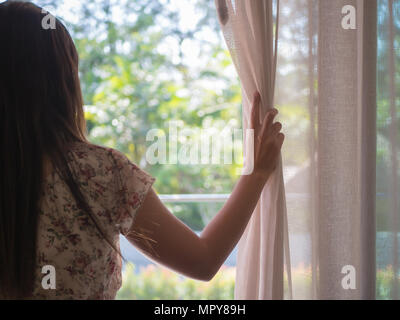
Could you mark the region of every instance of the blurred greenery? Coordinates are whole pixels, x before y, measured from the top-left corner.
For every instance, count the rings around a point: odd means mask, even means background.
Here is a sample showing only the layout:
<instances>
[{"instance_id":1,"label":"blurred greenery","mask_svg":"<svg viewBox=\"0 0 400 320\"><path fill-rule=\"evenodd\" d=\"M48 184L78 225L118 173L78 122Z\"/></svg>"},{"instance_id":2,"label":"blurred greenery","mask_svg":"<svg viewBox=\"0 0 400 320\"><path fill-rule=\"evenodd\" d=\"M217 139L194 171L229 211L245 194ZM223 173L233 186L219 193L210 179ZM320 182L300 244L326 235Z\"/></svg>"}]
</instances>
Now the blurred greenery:
<instances>
[{"instance_id":1,"label":"blurred greenery","mask_svg":"<svg viewBox=\"0 0 400 320\"><path fill-rule=\"evenodd\" d=\"M399 230L400 225L393 225L392 217L393 205L389 200L393 197L392 188L394 175L392 173L393 164L392 157L392 149L396 153L397 161L396 167L400 169L400 150L399 146L400 136L400 102L398 92L400 92L400 50L400 1L393 1L395 37L394 41L395 55L395 64L397 67L395 71L395 84L396 88L395 109L395 116L392 120L390 109L390 84L389 43L389 14L388 1L384 0L378 0L378 53L377 76L377 101L378 105L377 116L377 188L377 231L386 231ZM390 142L390 128L394 120L397 125L397 134L396 141ZM397 181L399 181L400 173L398 170L397 175ZM399 195L396 199L400 199Z\"/></svg>"},{"instance_id":2,"label":"blurred greenery","mask_svg":"<svg viewBox=\"0 0 400 320\"><path fill-rule=\"evenodd\" d=\"M169 300L186 300L203 299L230 300L234 299L234 285L236 268L224 266L210 282L203 282L180 276L168 269L157 267L151 264L136 271L134 264L128 264L124 270L123 275L123 284L117 295L117 299L122 300L160 300L164 299ZM311 267L300 266L292 270L292 283L295 296L304 299L311 299ZM382 300L386 300L391 299L394 279L394 274L391 264L387 268L377 270L376 286L377 288L377 299ZM285 286L287 289L287 280L285 276ZM397 279L400 288L400 276Z\"/></svg>"},{"instance_id":3,"label":"blurred greenery","mask_svg":"<svg viewBox=\"0 0 400 320\"><path fill-rule=\"evenodd\" d=\"M235 268L223 266L211 281L207 282L198 281L178 275L168 269L157 267L151 264L141 269L136 273L134 264L128 264L123 273L123 285L117 295L117 299L122 300L159 300L163 299L170 300L193 300L197 299L226 300L230 300L234 299L234 290Z\"/></svg>"},{"instance_id":4,"label":"blurred greenery","mask_svg":"<svg viewBox=\"0 0 400 320\"><path fill-rule=\"evenodd\" d=\"M193 23L188 27L180 26L178 21L185 18L177 1L165 0L118 1L104 0L81 2L72 2L56 0L34 2L47 8L65 23L73 38L80 56L80 75L90 142L118 149L157 179L154 186L158 193L165 194L209 193L230 193L237 178L236 169L240 168L240 163L235 162L231 165L215 164L193 165L181 164L150 164L146 159L146 151L158 138L153 141L146 141L146 136L151 129L156 129L168 135L169 121L178 120L179 131L183 128L196 130L187 143L199 137L201 128L241 128L241 95L239 82L234 70L229 53L225 47L219 28L213 1L201 0L186 2L195 11L192 15ZM193 229L200 230L215 213L204 209L200 203L174 205L174 213ZM167 136L167 150L169 150L169 140ZM178 141L181 147L186 141Z\"/></svg>"}]
</instances>

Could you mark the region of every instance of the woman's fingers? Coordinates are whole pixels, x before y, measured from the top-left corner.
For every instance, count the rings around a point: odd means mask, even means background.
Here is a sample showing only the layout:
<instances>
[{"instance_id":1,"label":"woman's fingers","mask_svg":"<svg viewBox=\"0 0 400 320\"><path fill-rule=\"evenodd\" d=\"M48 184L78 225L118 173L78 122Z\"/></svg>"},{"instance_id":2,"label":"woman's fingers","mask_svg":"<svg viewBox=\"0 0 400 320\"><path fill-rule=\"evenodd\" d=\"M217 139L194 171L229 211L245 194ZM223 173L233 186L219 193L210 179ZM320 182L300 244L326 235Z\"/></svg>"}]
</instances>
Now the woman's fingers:
<instances>
[{"instance_id":1,"label":"woman's fingers","mask_svg":"<svg viewBox=\"0 0 400 320\"><path fill-rule=\"evenodd\" d=\"M275 117L278 113L278 110L274 108L270 110L269 110L266 115L263 121L263 125L261 130L261 134L264 138L267 134L268 136L268 130L269 132Z\"/></svg>"},{"instance_id":2,"label":"woman's fingers","mask_svg":"<svg viewBox=\"0 0 400 320\"><path fill-rule=\"evenodd\" d=\"M255 136L256 142L255 147L255 170L260 172L269 174L276 166L277 161L285 136L281 133L282 125L280 122L273 122L278 112L275 108L268 110L260 126L259 119L260 111L259 100L255 94L252 116L252 125L254 129L259 129L257 134L255 130Z\"/></svg>"},{"instance_id":3,"label":"woman's fingers","mask_svg":"<svg viewBox=\"0 0 400 320\"><path fill-rule=\"evenodd\" d=\"M277 139L278 147L281 148L283 144L285 137L283 133L280 133L277 135Z\"/></svg>"},{"instance_id":4,"label":"woman's fingers","mask_svg":"<svg viewBox=\"0 0 400 320\"><path fill-rule=\"evenodd\" d=\"M278 134L282 128L282 124L279 122L275 122L272 126L272 131L274 134Z\"/></svg>"},{"instance_id":5,"label":"woman's fingers","mask_svg":"<svg viewBox=\"0 0 400 320\"><path fill-rule=\"evenodd\" d=\"M274 108L272 109L271 109L267 115L266 120L265 118L266 124L266 126L269 128L273 123L274 119L277 115L278 114L278 110Z\"/></svg>"},{"instance_id":6,"label":"woman's fingers","mask_svg":"<svg viewBox=\"0 0 400 320\"><path fill-rule=\"evenodd\" d=\"M278 110L274 108L269 110L265 116L261 126L260 121L260 107L261 97L259 93L255 92L253 97L253 101L251 117L251 127L254 131L254 137L257 139L264 139L271 135L276 137L278 145L282 145L284 140L284 135L280 131L282 128L282 124L279 122L273 123L274 119L278 113Z\"/></svg>"}]
</instances>

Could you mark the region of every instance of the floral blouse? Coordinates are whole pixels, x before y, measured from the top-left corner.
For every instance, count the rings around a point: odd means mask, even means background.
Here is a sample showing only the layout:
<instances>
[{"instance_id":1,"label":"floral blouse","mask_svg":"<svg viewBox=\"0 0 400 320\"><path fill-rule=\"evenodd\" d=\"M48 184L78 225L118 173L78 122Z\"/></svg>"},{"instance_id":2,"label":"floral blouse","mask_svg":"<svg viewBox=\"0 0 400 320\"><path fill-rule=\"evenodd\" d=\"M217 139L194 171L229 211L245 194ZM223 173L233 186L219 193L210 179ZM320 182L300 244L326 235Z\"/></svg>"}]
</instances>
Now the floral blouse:
<instances>
[{"instance_id":1,"label":"floral blouse","mask_svg":"<svg viewBox=\"0 0 400 320\"><path fill-rule=\"evenodd\" d=\"M45 178L40 208L37 249L37 270L35 286L33 294L33 299L114 299L122 283L121 271L122 263L120 256L103 238L86 212L78 207L68 187L55 170ZM119 235L128 233L133 223L137 212L155 179L132 163L121 153L115 150L80 142L72 144L67 154L70 167L76 182L90 207L100 228L113 242L116 248L119 249ZM55 274L55 289L50 288L42 283L48 273L47 269L42 273L43 266L52 266Z\"/></svg>"}]
</instances>

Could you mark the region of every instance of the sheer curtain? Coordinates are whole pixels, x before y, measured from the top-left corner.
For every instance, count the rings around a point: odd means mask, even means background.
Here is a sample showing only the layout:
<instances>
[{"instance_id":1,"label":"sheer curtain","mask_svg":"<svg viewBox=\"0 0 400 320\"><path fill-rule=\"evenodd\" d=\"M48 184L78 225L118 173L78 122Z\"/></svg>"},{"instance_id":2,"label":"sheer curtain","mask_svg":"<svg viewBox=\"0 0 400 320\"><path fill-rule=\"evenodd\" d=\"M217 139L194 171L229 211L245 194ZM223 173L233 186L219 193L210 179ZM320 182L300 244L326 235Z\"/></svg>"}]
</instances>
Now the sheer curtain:
<instances>
[{"instance_id":1,"label":"sheer curtain","mask_svg":"<svg viewBox=\"0 0 400 320\"><path fill-rule=\"evenodd\" d=\"M376 31L377 1L352 0L354 1L323 1L319 2L318 67L318 141L316 145L318 154L317 166L312 171L317 170L316 189L318 201L317 214L318 241L312 253L316 258L317 264L313 266L313 272L319 272L317 297L324 299L373 299L375 295L375 200L376 132L376 62L377 40ZM349 5L356 9L354 18L356 19L355 29L343 29L341 13L344 7ZM355 280L349 279L349 287L343 284L344 272L352 272ZM350 7L347 12L351 16Z\"/></svg>"},{"instance_id":2,"label":"sheer curtain","mask_svg":"<svg viewBox=\"0 0 400 320\"><path fill-rule=\"evenodd\" d=\"M235 295L235 299L351 299L398 298L399 213L399 101L397 93L400 79L397 69L400 57L399 45L400 37L400 1L386 0L283 0L279 2L270 0L215 0L222 30L239 74L243 90L243 119L246 128L250 107L249 99L255 88L261 90L264 111L273 104L278 108L286 137L282 153L282 165L266 186L258 206L239 244ZM279 14L274 22L274 16L279 3ZM273 37L278 25L279 29L278 38ZM273 46L277 38L279 46ZM275 72L275 57L278 63Z\"/></svg>"},{"instance_id":3,"label":"sheer curtain","mask_svg":"<svg viewBox=\"0 0 400 320\"><path fill-rule=\"evenodd\" d=\"M264 116L267 110L273 107L274 97L277 50L277 39L274 35L273 6L271 1L246 1L215 0L221 27L242 84L243 100L243 129L247 130L250 120L251 106L253 94L257 89L260 93L262 104L261 116ZM286 214L284 190L282 171L282 161L265 187L254 213L239 243L238 250L235 292L235 299L283 299L283 230ZM249 153L245 147L244 158ZM275 23L275 35L279 23Z\"/></svg>"}]
</instances>

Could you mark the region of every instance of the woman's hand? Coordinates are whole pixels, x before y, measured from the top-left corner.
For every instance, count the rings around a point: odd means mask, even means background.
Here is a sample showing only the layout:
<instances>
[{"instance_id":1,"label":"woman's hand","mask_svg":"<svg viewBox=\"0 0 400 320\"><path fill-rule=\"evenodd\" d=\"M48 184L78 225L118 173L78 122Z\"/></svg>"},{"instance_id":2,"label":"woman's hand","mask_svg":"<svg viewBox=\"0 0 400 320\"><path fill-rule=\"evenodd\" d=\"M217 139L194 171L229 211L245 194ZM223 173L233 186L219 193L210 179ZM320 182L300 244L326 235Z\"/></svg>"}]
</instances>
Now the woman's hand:
<instances>
[{"instance_id":1,"label":"woman's hand","mask_svg":"<svg viewBox=\"0 0 400 320\"><path fill-rule=\"evenodd\" d=\"M253 174L267 179L275 169L278 163L280 151L284 140L284 134L279 131L282 129L282 124L278 122L273 123L275 116L279 113L275 108L268 111L263 120L260 124L260 117L261 99L260 95L257 91L254 95L251 118L251 127L254 131L254 165Z\"/></svg>"}]
</instances>

